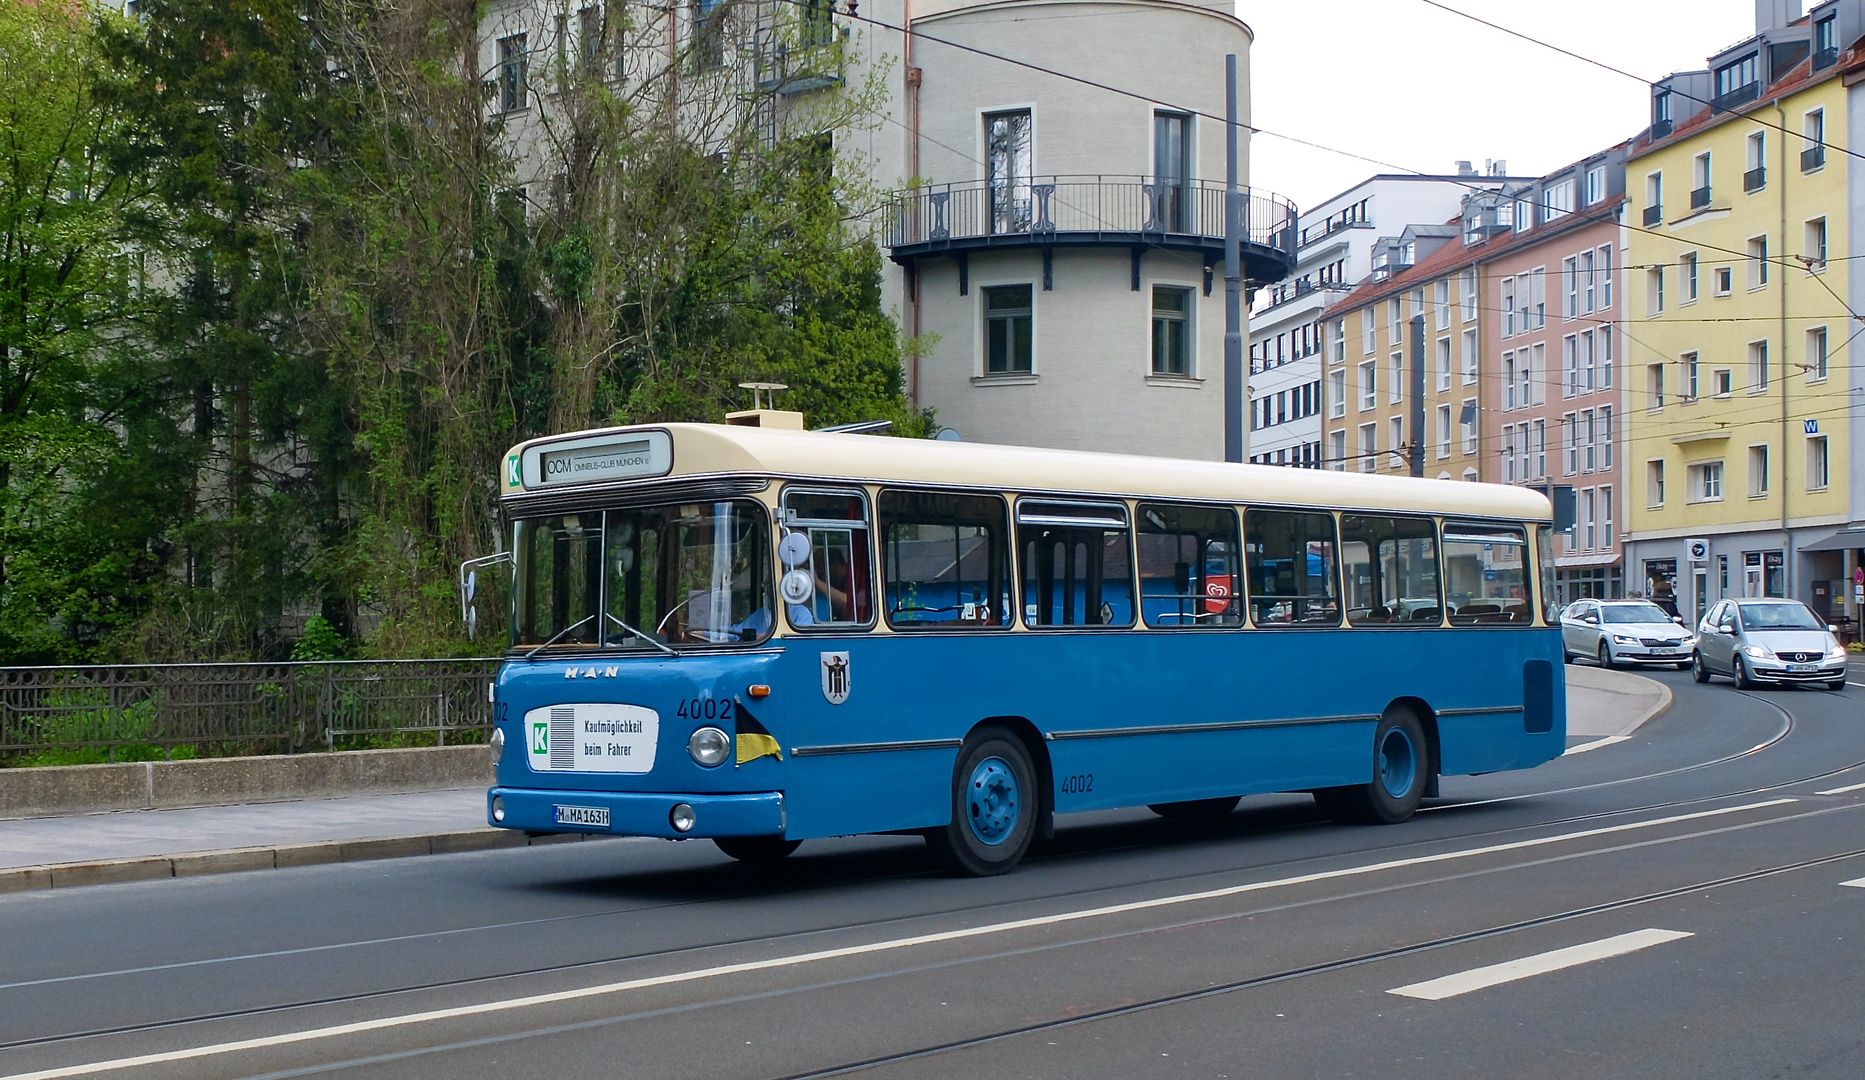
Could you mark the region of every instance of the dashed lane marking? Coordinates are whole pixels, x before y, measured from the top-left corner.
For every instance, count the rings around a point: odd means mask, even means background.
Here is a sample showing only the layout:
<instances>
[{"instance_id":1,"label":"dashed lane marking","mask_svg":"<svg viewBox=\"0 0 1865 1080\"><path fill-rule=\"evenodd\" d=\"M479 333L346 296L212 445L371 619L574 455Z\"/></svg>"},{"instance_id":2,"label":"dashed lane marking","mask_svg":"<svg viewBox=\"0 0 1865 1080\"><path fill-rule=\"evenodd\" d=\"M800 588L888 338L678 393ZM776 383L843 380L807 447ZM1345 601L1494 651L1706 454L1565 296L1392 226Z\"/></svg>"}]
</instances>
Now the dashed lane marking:
<instances>
[{"instance_id":1,"label":"dashed lane marking","mask_svg":"<svg viewBox=\"0 0 1865 1080\"><path fill-rule=\"evenodd\" d=\"M1865 889L1865 878L1861 878L1839 883L1842 887L1851 887Z\"/></svg>"},{"instance_id":2,"label":"dashed lane marking","mask_svg":"<svg viewBox=\"0 0 1865 1080\"><path fill-rule=\"evenodd\" d=\"M1824 796L1828 796L1844 794L1856 791L1865 790L1865 783L1861 783L1848 786L1825 790L1815 793Z\"/></svg>"},{"instance_id":3,"label":"dashed lane marking","mask_svg":"<svg viewBox=\"0 0 1865 1080\"><path fill-rule=\"evenodd\" d=\"M1629 740L1631 736L1617 735L1602 738L1570 747L1565 750L1563 756L1569 756L1620 743Z\"/></svg>"},{"instance_id":4,"label":"dashed lane marking","mask_svg":"<svg viewBox=\"0 0 1865 1080\"><path fill-rule=\"evenodd\" d=\"M639 990L784 968L1074 922L1425 865L1429 865L1776 807L1797 802L1793 797L1775 799L1498 844L1435 853L1187 893L855 945L669 973L589 986L406 1014L4 1076L0 1080L55 1080L316 1041L363 1033L569 1002Z\"/></svg>"},{"instance_id":5,"label":"dashed lane marking","mask_svg":"<svg viewBox=\"0 0 1865 1080\"><path fill-rule=\"evenodd\" d=\"M1566 947L1519 959L1469 970L1389 990L1390 994L1432 1001L1437 1001L1508 983L1642 950L1658 945L1693 936L1689 933L1654 928L1636 931L1592 942Z\"/></svg>"}]
</instances>

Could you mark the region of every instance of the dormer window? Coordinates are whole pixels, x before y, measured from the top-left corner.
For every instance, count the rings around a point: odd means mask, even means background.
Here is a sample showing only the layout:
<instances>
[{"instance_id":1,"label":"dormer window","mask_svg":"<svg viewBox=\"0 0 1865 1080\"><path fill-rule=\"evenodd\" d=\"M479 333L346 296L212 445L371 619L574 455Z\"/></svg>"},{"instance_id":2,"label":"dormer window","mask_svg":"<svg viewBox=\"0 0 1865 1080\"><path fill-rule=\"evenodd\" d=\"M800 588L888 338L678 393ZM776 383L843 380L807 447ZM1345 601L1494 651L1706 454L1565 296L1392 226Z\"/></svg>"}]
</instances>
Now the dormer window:
<instances>
[{"instance_id":1,"label":"dormer window","mask_svg":"<svg viewBox=\"0 0 1865 1080\"><path fill-rule=\"evenodd\" d=\"M1719 68L1715 72L1716 89L1714 105L1719 108L1729 108L1757 99L1760 93L1758 53L1751 53Z\"/></svg>"},{"instance_id":2,"label":"dormer window","mask_svg":"<svg viewBox=\"0 0 1865 1080\"><path fill-rule=\"evenodd\" d=\"M1815 24L1813 44L1813 69L1818 70L1837 64L1838 55L1837 38L1837 16L1835 12L1822 18Z\"/></svg>"},{"instance_id":3,"label":"dormer window","mask_svg":"<svg viewBox=\"0 0 1865 1080\"><path fill-rule=\"evenodd\" d=\"M1673 129L1672 103L1672 92L1667 89L1657 93L1653 100L1653 126L1652 135L1654 139L1667 137Z\"/></svg>"}]
</instances>

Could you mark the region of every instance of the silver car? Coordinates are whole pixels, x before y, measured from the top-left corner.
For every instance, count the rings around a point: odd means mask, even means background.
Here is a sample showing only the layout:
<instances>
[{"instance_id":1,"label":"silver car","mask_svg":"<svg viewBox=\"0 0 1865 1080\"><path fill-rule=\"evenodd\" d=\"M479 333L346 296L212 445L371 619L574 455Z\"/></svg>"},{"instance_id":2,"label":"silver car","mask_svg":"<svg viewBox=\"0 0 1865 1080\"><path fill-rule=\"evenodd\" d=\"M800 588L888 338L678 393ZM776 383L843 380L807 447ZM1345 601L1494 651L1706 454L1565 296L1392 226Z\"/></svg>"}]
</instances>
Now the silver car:
<instances>
[{"instance_id":1,"label":"silver car","mask_svg":"<svg viewBox=\"0 0 1865 1080\"><path fill-rule=\"evenodd\" d=\"M1846 684L1848 651L1837 641L1832 628L1799 601L1780 599L1724 600L1713 607L1699 626L1699 646L1693 672L1696 681L1707 684L1713 675L1729 675L1738 688L1751 689L1763 682L1805 682L1838 691Z\"/></svg>"},{"instance_id":2,"label":"silver car","mask_svg":"<svg viewBox=\"0 0 1865 1080\"><path fill-rule=\"evenodd\" d=\"M1660 664L1683 668L1692 665L1695 643L1680 621L1652 603L1642 600L1582 600L1570 603L1560 616L1565 659L1570 663L1577 657L1594 658L1603 668L1625 664Z\"/></svg>"}]
</instances>

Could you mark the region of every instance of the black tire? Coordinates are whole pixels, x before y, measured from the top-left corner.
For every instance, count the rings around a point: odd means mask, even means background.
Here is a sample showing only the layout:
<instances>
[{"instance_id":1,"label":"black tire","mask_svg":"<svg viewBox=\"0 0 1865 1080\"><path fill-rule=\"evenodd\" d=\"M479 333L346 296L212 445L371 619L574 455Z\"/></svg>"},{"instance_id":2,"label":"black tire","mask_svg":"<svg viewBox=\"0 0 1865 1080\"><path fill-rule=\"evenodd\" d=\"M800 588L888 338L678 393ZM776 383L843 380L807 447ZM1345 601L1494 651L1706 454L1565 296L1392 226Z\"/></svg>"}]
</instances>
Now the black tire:
<instances>
[{"instance_id":1,"label":"black tire","mask_svg":"<svg viewBox=\"0 0 1865 1080\"><path fill-rule=\"evenodd\" d=\"M1828 691L1842 691L1846 685L1846 679L1839 680L1829 681L1823 684L1824 689Z\"/></svg>"},{"instance_id":2,"label":"black tire","mask_svg":"<svg viewBox=\"0 0 1865 1080\"><path fill-rule=\"evenodd\" d=\"M1574 661L1573 655L1563 646L1563 663L1566 665L1571 665Z\"/></svg>"},{"instance_id":3,"label":"black tire","mask_svg":"<svg viewBox=\"0 0 1865 1080\"><path fill-rule=\"evenodd\" d=\"M1674 665L1675 669L1680 671L1689 670L1693 665L1689 662L1681 662Z\"/></svg>"},{"instance_id":4,"label":"black tire","mask_svg":"<svg viewBox=\"0 0 1865 1080\"><path fill-rule=\"evenodd\" d=\"M1749 673L1745 663L1739 654L1733 659L1733 667L1734 687L1740 690L1754 690L1759 688L1759 684Z\"/></svg>"},{"instance_id":5,"label":"black tire","mask_svg":"<svg viewBox=\"0 0 1865 1080\"><path fill-rule=\"evenodd\" d=\"M1410 818L1417 809L1431 780L1430 756L1421 721L1408 710L1395 707L1380 718L1373 743L1372 778L1364 784L1313 791L1318 808L1339 822L1364 824L1397 824Z\"/></svg>"},{"instance_id":6,"label":"black tire","mask_svg":"<svg viewBox=\"0 0 1865 1080\"><path fill-rule=\"evenodd\" d=\"M950 823L926 832L927 845L952 869L969 876L995 876L1012 870L1026 853L1035 834L1040 794L1029 755L1021 741L1002 728L982 728L972 734L959 752L951 784L952 799Z\"/></svg>"},{"instance_id":7,"label":"black tire","mask_svg":"<svg viewBox=\"0 0 1865 1080\"><path fill-rule=\"evenodd\" d=\"M1149 804L1148 809L1157 815L1168 820L1197 824L1215 824L1222 821L1230 815L1240 801L1240 797L1233 796L1159 804Z\"/></svg>"},{"instance_id":8,"label":"black tire","mask_svg":"<svg viewBox=\"0 0 1865 1080\"><path fill-rule=\"evenodd\" d=\"M713 841L720 851L731 858L747 864L768 864L778 862L792 853L800 846L802 840L789 840L776 836L742 836L738 837L716 837Z\"/></svg>"},{"instance_id":9,"label":"black tire","mask_svg":"<svg viewBox=\"0 0 1865 1080\"><path fill-rule=\"evenodd\" d=\"M1702 684L1710 683L1712 677L1711 673L1705 664L1700 652L1694 659L1690 666L1695 682Z\"/></svg>"},{"instance_id":10,"label":"black tire","mask_svg":"<svg viewBox=\"0 0 1865 1080\"><path fill-rule=\"evenodd\" d=\"M1613 662L1610 647L1603 638L1599 644L1596 659L1599 667L1606 669L1613 669L1617 665Z\"/></svg>"}]
</instances>

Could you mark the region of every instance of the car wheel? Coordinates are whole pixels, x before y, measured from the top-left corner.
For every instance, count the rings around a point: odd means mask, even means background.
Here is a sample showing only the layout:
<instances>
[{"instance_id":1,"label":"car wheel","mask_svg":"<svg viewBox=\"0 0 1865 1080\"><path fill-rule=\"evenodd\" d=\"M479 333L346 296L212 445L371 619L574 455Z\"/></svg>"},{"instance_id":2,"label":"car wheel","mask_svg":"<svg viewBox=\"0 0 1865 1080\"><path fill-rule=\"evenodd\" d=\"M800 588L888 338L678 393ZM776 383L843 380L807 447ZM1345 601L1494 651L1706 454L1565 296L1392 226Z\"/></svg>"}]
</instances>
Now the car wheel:
<instances>
[{"instance_id":1,"label":"car wheel","mask_svg":"<svg viewBox=\"0 0 1865 1080\"><path fill-rule=\"evenodd\" d=\"M1228 817L1240 801L1240 796L1227 797L1148 805L1148 809L1160 817L1175 821L1198 824L1216 824Z\"/></svg>"},{"instance_id":2,"label":"car wheel","mask_svg":"<svg viewBox=\"0 0 1865 1080\"><path fill-rule=\"evenodd\" d=\"M1838 691L1843 690L1846 685L1846 679L1840 679L1838 680L1829 681L1824 684L1824 688L1829 691Z\"/></svg>"},{"instance_id":3,"label":"car wheel","mask_svg":"<svg viewBox=\"0 0 1865 1080\"><path fill-rule=\"evenodd\" d=\"M1750 690L1757 689L1759 685L1750 674L1746 664L1739 655L1734 658L1733 664L1734 684L1737 689L1744 690Z\"/></svg>"},{"instance_id":4,"label":"car wheel","mask_svg":"<svg viewBox=\"0 0 1865 1080\"><path fill-rule=\"evenodd\" d=\"M794 852L801 844L801 840L789 840L776 836L714 837L714 843L722 853L738 861L750 864L770 864L781 860Z\"/></svg>"},{"instance_id":5,"label":"car wheel","mask_svg":"<svg viewBox=\"0 0 1865 1080\"><path fill-rule=\"evenodd\" d=\"M1410 818L1417 808L1430 781L1430 758L1421 722L1408 710L1395 707L1382 716L1375 733L1372 780L1366 784L1313 791L1317 806L1327 815L1341 822L1368 824L1397 824Z\"/></svg>"},{"instance_id":6,"label":"car wheel","mask_svg":"<svg viewBox=\"0 0 1865 1080\"><path fill-rule=\"evenodd\" d=\"M1690 666L1695 682L1705 685L1711 681L1711 673L1705 665L1702 656L1698 653Z\"/></svg>"},{"instance_id":7,"label":"car wheel","mask_svg":"<svg viewBox=\"0 0 1865 1080\"><path fill-rule=\"evenodd\" d=\"M1026 852L1034 836L1039 792L1027 751L1020 740L1001 728L983 728L971 736L959 753L953 775L951 817L947 825L927 832L928 845L948 866L968 876L993 876L1011 871Z\"/></svg>"},{"instance_id":8,"label":"car wheel","mask_svg":"<svg viewBox=\"0 0 1865 1080\"><path fill-rule=\"evenodd\" d=\"M1616 666L1608 643L1602 639L1598 648L1597 662L1599 667L1610 669Z\"/></svg>"},{"instance_id":9,"label":"car wheel","mask_svg":"<svg viewBox=\"0 0 1865 1080\"><path fill-rule=\"evenodd\" d=\"M1563 647L1563 663L1569 665L1573 664L1574 660L1573 654Z\"/></svg>"}]
</instances>

